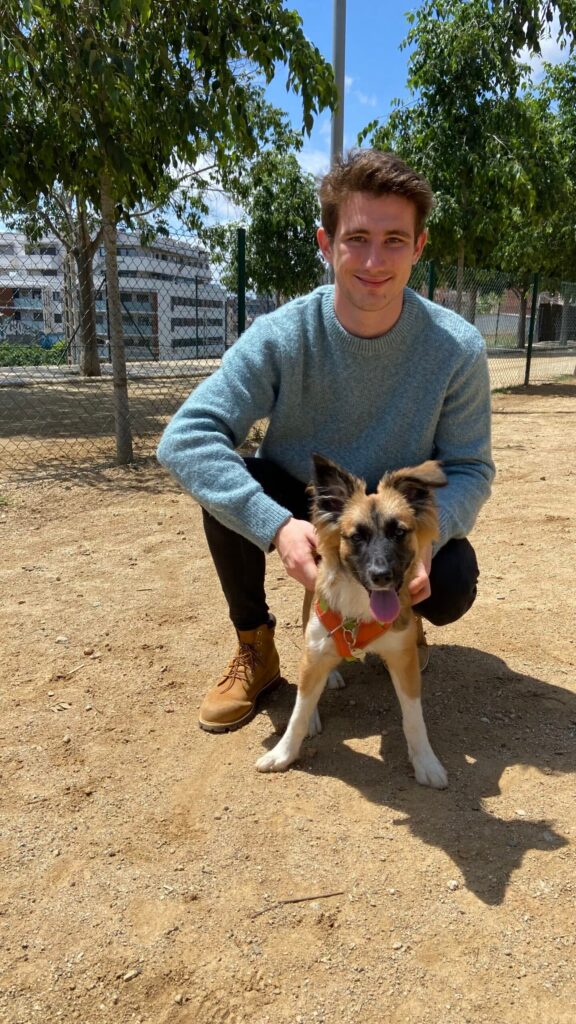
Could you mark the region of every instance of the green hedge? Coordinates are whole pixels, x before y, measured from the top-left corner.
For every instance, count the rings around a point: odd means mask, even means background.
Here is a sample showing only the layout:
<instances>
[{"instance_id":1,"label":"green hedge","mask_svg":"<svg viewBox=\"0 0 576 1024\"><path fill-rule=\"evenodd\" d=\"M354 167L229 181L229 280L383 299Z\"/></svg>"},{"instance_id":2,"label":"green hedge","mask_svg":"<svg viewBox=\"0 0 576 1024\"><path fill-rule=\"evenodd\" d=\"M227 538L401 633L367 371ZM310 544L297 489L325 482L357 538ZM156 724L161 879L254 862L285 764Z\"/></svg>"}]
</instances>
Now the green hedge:
<instances>
[{"instance_id":1,"label":"green hedge","mask_svg":"<svg viewBox=\"0 0 576 1024\"><path fill-rule=\"evenodd\" d=\"M58 365L66 361L66 342L63 340L56 343L49 349L45 349L37 345L26 346L10 344L6 342L0 343L0 366L26 366L49 365Z\"/></svg>"}]
</instances>

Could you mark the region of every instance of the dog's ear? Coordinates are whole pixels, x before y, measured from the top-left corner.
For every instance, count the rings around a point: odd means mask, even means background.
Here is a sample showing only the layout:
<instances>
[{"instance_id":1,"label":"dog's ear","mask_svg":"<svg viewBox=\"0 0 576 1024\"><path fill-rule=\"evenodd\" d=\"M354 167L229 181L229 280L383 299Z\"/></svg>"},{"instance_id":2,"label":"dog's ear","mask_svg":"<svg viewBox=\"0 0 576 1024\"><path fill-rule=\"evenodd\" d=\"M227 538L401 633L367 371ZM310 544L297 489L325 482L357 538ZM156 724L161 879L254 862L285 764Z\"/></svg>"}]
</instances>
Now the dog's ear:
<instances>
[{"instance_id":1,"label":"dog's ear","mask_svg":"<svg viewBox=\"0 0 576 1024\"><path fill-rule=\"evenodd\" d=\"M415 467L410 467L389 473L383 480L386 484L395 488L401 493L416 514L429 508L431 503L431 490L448 485L448 480L439 461L429 460Z\"/></svg>"},{"instance_id":2,"label":"dog's ear","mask_svg":"<svg viewBox=\"0 0 576 1024\"><path fill-rule=\"evenodd\" d=\"M319 454L313 454L313 481L311 488L314 499L314 517L326 523L337 523L347 502L362 486L362 482L332 461Z\"/></svg>"}]
</instances>

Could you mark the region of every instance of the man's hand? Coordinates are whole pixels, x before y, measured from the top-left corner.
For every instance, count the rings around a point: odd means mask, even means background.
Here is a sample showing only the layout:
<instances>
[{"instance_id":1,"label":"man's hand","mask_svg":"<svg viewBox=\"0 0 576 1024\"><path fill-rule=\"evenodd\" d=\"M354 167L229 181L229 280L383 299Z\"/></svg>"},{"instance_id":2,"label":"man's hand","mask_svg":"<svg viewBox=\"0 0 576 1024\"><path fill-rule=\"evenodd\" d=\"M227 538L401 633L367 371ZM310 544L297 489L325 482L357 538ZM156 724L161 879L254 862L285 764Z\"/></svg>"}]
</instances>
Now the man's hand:
<instances>
[{"instance_id":1,"label":"man's hand","mask_svg":"<svg viewBox=\"0 0 576 1024\"><path fill-rule=\"evenodd\" d=\"M421 552L421 557L416 566L416 572L408 587L412 605L417 604L430 596L431 592L429 577L432 559L432 545L428 544Z\"/></svg>"},{"instance_id":2,"label":"man's hand","mask_svg":"<svg viewBox=\"0 0 576 1024\"><path fill-rule=\"evenodd\" d=\"M292 518L277 531L273 541L282 562L289 576L297 580L308 590L312 591L315 586L317 571L315 559L315 553L317 541L316 532L312 524L304 520Z\"/></svg>"}]
</instances>

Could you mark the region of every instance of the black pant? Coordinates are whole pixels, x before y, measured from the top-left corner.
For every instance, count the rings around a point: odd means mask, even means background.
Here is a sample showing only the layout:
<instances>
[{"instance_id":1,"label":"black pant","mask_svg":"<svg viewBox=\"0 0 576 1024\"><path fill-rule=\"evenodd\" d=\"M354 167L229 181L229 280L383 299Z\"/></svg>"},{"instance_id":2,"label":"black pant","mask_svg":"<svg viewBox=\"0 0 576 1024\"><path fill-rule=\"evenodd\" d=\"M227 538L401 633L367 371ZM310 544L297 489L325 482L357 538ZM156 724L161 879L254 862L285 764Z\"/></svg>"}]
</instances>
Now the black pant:
<instances>
[{"instance_id":1,"label":"black pant","mask_svg":"<svg viewBox=\"0 0 576 1024\"><path fill-rule=\"evenodd\" d=\"M264 586L266 565L264 553L252 543L223 525L203 508L204 527L209 547L230 612L230 617L237 630L251 630L268 621L269 613ZM477 592L478 566L474 550L467 539L452 539L440 549L433 559L430 575L431 596L414 607L417 612L435 625L441 626L457 620L466 613L473 603ZM297 480L269 460L248 457L244 460L250 473L261 485L267 494L290 511L296 519L310 519L311 501L306 492L306 485Z\"/></svg>"}]
</instances>

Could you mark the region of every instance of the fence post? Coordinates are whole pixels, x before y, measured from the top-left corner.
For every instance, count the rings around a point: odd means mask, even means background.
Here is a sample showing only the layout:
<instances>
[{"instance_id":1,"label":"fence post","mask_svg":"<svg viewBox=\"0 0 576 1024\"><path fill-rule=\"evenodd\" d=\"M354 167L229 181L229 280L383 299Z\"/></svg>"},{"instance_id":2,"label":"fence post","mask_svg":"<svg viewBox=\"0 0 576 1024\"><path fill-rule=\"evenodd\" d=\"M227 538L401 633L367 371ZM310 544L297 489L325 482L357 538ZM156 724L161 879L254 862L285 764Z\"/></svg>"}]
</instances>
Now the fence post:
<instances>
[{"instance_id":1,"label":"fence post","mask_svg":"<svg viewBox=\"0 0 576 1024\"><path fill-rule=\"evenodd\" d=\"M435 265L434 260L430 260L428 266L428 298L430 301L434 301L434 295L436 283Z\"/></svg>"},{"instance_id":2,"label":"fence post","mask_svg":"<svg viewBox=\"0 0 576 1024\"><path fill-rule=\"evenodd\" d=\"M245 299L246 297L246 275L245 256L246 232L244 228L238 227L237 231L238 267L237 297L238 317L237 327L239 336L244 332L246 324Z\"/></svg>"},{"instance_id":3,"label":"fence post","mask_svg":"<svg viewBox=\"0 0 576 1024\"><path fill-rule=\"evenodd\" d=\"M529 385L531 362L533 341L534 335L536 316L536 312L539 283L539 274L535 273L533 279L532 298L529 331L526 358L524 386Z\"/></svg>"}]
</instances>

